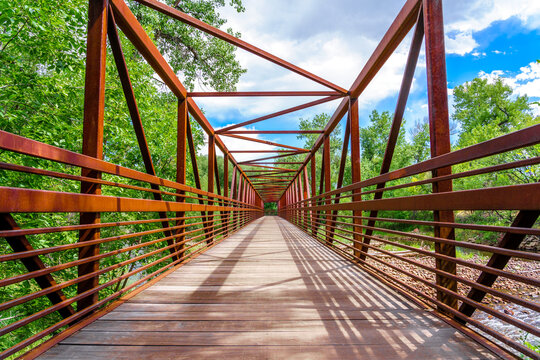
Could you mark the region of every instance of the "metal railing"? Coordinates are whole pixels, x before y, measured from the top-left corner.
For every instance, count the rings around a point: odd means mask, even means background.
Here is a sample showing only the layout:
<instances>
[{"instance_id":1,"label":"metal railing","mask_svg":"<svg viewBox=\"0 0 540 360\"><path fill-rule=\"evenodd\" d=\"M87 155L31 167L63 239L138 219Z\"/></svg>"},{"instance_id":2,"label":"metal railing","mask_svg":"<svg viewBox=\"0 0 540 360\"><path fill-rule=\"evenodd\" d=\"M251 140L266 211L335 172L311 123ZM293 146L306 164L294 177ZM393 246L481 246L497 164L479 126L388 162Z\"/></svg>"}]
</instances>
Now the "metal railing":
<instances>
[{"instance_id":1,"label":"metal railing","mask_svg":"<svg viewBox=\"0 0 540 360\"><path fill-rule=\"evenodd\" d=\"M33 189L6 186L0 187L0 236L6 239L8 252L0 255L0 262L14 271L6 272L0 281L0 288L15 295L0 305L1 313L11 315L12 319L3 319L0 336L11 336L16 344L0 353L2 357L8 356L62 330L152 279L201 253L263 214L262 209L254 204L208 192L100 160L0 131L0 148L29 157L44 159L62 165L66 171L54 171L8 163L0 163L1 170L72 182L77 186L83 182L101 186L102 194L83 194L45 189ZM18 226L31 222L35 214L47 219L51 226L38 228ZM73 224L86 213L100 214L101 222ZM102 178L98 179L74 174L74 168L101 172ZM19 315L28 311L31 305L33 314ZM31 285L34 279L39 288ZM53 180L50 186L57 187Z\"/></svg>"},{"instance_id":2,"label":"metal railing","mask_svg":"<svg viewBox=\"0 0 540 360\"><path fill-rule=\"evenodd\" d=\"M0 289L12 297L0 304L3 315L0 335L11 345L0 354L0 358L23 354L54 335L58 335L26 356L34 357L96 315L119 304L119 297L135 293L264 214L264 202L278 202L278 214L375 276L423 305L432 306L441 317L463 331L467 326L520 353L535 358L539 355L517 340L506 336L479 319L483 313L525 333L540 336L538 328L484 300L489 298L520 307L538 316L540 304L523 294L507 292L496 283L502 278L514 285L539 289L538 276L527 276L506 266L515 259L538 263L540 254L518 250L525 236L540 236L540 230L534 227L540 213L540 182L453 191L454 181L539 165L539 157L523 156L508 162L496 155L524 151L540 144L540 124L451 152L449 127L443 26L441 0L407 0L349 91L156 0L135 0L141 4L263 58L326 87L332 91L311 91L204 93L187 91L123 0L90 0L82 153L76 153L0 130L0 149L7 155L0 167L6 175L0 190L0 237L4 238L0 263L7 271L0 280ZM119 28L178 100L176 181L156 176L121 45ZM360 168L358 98L401 42L414 27L409 54L379 177L361 180ZM107 162L103 155L105 68L108 38L141 153L145 172ZM426 42L431 159L401 169L389 171L421 47ZM323 98L215 131L193 99L199 96L318 96ZM341 98L337 109L323 130L244 131L237 128ZM208 191L202 190L189 117L197 122L208 137ZM320 133L312 149L304 149L237 134ZM347 122L337 182L331 183L330 135L347 114ZM504 211L515 218L504 226L455 220L459 212ZM282 148L269 150L227 150L221 135ZM459 237L463 231L500 234L497 245L475 244ZM237 163L233 156L235 152L264 152L281 154ZM468 334L505 357L508 353L475 332ZM195 187L186 185L186 164L192 165ZM224 154L223 173L218 173L216 146ZM423 218L402 218L395 211L420 212ZM37 179L32 186L22 187L18 176ZM287 162L284 157L306 154L304 162ZM488 158L500 160L489 166L479 166L475 161ZM480 260L460 255L460 251L479 251ZM343 186L348 158L351 171L350 185ZM318 189L316 155L320 150L322 154ZM452 173L452 168L471 163L471 170ZM229 183L229 162L235 167Z\"/></svg>"},{"instance_id":3,"label":"metal railing","mask_svg":"<svg viewBox=\"0 0 540 360\"><path fill-rule=\"evenodd\" d=\"M540 254L519 250L519 246L527 235L540 236L540 229L532 228L540 214L540 183L532 183L438 193L428 193L397 197L392 193L401 189L417 190L424 184L431 185L441 181L464 178L535 165L540 162L538 157L490 166L448 175L428 177L432 172L442 167L453 166L504 152L527 148L540 142L540 125L531 127L370 179L360 181L351 185L310 197L304 198L305 183L299 178L283 198L291 200L280 207L280 215L347 258L357 263L367 271L390 282L403 290L417 297L463 324L468 324L510 347L533 358L539 355L516 339L512 339L479 320L482 312L535 337L540 335L537 327L518 318L516 314L504 311L494 303L515 304L536 315L540 315L540 306L537 300L528 296L525 292L509 292L504 287L495 286L498 278L509 280L512 288L532 287L537 289L540 285L539 277L521 274L512 268L504 268L512 258L539 263ZM433 213L439 211L511 211L515 219L506 226L500 226L430 220L417 220L391 217L395 210ZM490 232L497 233L500 239L496 245L477 244L455 236L455 231L465 229L480 233ZM479 252L484 260L476 261L472 258L456 256L456 249ZM414 226L416 231L397 230L395 224ZM427 172L426 180L412 180L413 175L420 175ZM428 235L428 229L439 229L435 235ZM489 303L482 302L486 296L493 298ZM447 246L446 252L441 252L441 246ZM474 279L467 275L471 270L474 274ZM384 191L385 198L377 198ZM420 233L417 228L427 229Z\"/></svg>"}]
</instances>

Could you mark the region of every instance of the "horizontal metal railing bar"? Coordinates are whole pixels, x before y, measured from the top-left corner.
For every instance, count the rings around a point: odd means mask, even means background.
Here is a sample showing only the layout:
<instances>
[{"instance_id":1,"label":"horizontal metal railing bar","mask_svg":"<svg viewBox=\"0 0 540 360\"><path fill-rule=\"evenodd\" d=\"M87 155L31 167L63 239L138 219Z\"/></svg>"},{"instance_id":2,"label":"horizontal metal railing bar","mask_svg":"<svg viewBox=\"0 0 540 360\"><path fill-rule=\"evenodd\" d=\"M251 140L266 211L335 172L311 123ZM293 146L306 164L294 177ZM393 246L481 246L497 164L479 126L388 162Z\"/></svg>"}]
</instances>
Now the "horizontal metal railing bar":
<instances>
[{"instance_id":1,"label":"horizontal metal railing bar","mask_svg":"<svg viewBox=\"0 0 540 360\"><path fill-rule=\"evenodd\" d=\"M493 309L481 303L476 302L451 290L445 288L406 271L398 267L388 263L369 253L360 250L359 252L372 259L380 263L406 275L430 287L455 297L464 302L470 304L483 311L532 334L536 336L540 336L540 331L534 327L518 319L513 318L499 311ZM359 250L345 243L335 240L337 242L353 250ZM356 256L350 255L356 258Z\"/></svg>"},{"instance_id":2,"label":"horizontal metal railing bar","mask_svg":"<svg viewBox=\"0 0 540 360\"><path fill-rule=\"evenodd\" d=\"M531 183L518 185L494 187L470 190L465 190L399 197L370 200L356 201L345 203L326 205L311 206L309 210L318 211L347 210L365 211L374 210L486 210L494 209L501 210L537 210L540 206L540 183ZM327 202L332 201L329 198Z\"/></svg>"},{"instance_id":3,"label":"horizontal metal railing bar","mask_svg":"<svg viewBox=\"0 0 540 360\"><path fill-rule=\"evenodd\" d=\"M3 279L0 280L0 287L8 286L15 283L51 273L90 262L106 258L110 256L115 255L131 250L134 246L141 247L141 245L133 245L133 246L115 250L97 255L86 257L85 258L41 269L33 272L29 272L12 277ZM213 224L206 227L200 228L184 233L176 234L151 241L153 243L155 243L177 238L196 232L202 231L217 226ZM162 232L163 228L153 229L150 233ZM134 237L139 235L126 234L126 236ZM200 236L206 236L210 233L204 233ZM169 228L172 230L183 226ZM178 244L176 243L169 246L178 246ZM143 242L142 247L145 246ZM109 241L115 241L116 239Z\"/></svg>"},{"instance_id":4,"label":"horizontal metal railing bar","mask_svg":"<svg viewBox=\"0 0 540 360\"><path fill-rule=\"evenodd\" d=\"M193 203L145 199L138 199L122 197L58 192L45 190L41 190L7 187L0 187L0 198L5 198L9 197L15 201L0 203L0 212L6 212L17 213L22 212L27 213L50 212L162 212L219 211L262 211L262 209L251 206L245 207L239 207L204 205Z\"/></svg>"},{"instance_id":5,"label":"horizontal metal railing bar","mask_svg":"<svg viewBox=\"0 0 540 360\"><path fill-rule=\"evenodd\" d=\"M477 144L451 152L396 170L337 189L313 197L310 199L332 196L343 192L347 192L403 178L449 166L455 165L506 152L534 145L540 143L540 124L538 124Z\"/></svg>"},{"instance_id":6,"label":"horizontal metal railing bar","mask_svg":"<svg viewBox=\"0 0 540 360\"><path fill-rule=\"evenodd\" d=\"M235 203L242 204L246 204L237 200L195 188L125 167L74 152L26 138L1 130L0 131L0 149L11 151L34 157L101 172L147 183L193 193L209 197L216 198Z\"/></svg>"},{"instance_id":7,"label":"horizontal metal railing bar","mask_svg":"<svg viewBox=\"0 0 540 360\"><path fill-rule=\"evenodd\" d=\"M442 176L433 177L428 179L408 182L408 183L385 187L380 189L376 189L363 191L353 194L349 194L338 196L334 196L330 199L334 201L340 199L350 198L354 196L362 196L374 193L385 192L410 187L423 185L443 181L467 177L505 170L534 165L540 163L540 157L534 157L534 158L517 161L468 171ZM289 204L289 206L299 204L308 203L318 198L323 198L327 196L324 193L317 196Z\"/></svg>"},{"instance_id":8,"label":"horizontal metal railing bar","mask_svg":"<svg viewBox=\"0 0 540 360\"><path fill-rule=\"evenodd\" d=\"M190 216L166 218L161 218L142 220L115 222L92 224L85 224L61 226L57 227L35 228L27 229L5 230L0 230L0 237L26 236L27 235L40 235L50 233L85 230L90 229L96 229L134 225L156 223L160 223L164 221L170 221L194 219L203 217L203 214L198 216ZM204 215L207 217L213 217L218 215Z\"/></svg>"},{"instance_id":9,"label":"horizontal metal railing bar","mask_svg":"<svg viewBox=\"0 0 540 360\"><path fill-rule=\"evenodd\" d=\"M372 220L382 222L388 222L409 224L431 226L429 227L437 226L464 229L495 232L506 233L510 233L530 235L540 235L540 229L534 228L528 228L508 226L481 225L477 224L454 223L435 221L427 221L403 219L389 218L373 217L359 216L336 214L330 214L331 217L340 218L347 218L365 220ZM309 208L304 208L304 211L310 211Z\"/></svg>"},{"instance_id":10,"label":"horizontal metal railing bar","mask_svg":"<svg viewBox=\"0 0 540 360\"><path fill-rule=\"evenodd\" d=\"M522 276L521 275L508 272L487 266L474 263L468 261L429 251L417 248L415 248L395 242L370 235L358 234L360 236L369 238L373 240L383 242L391 245L403 247L421 254L431 257L455 263L467 267L472 268L493 274L499 276L505 277L516 281L534 286L540 286L540 281L533 278ZM334 235L339 236L356 244L369 247L369 244L365 244L364 242L353 239L334 232ZM317 233L322 232L322 236L325 237L326 229L317 227ZM354 232L339 228L333 227L343 232L344 231L348 233L355 234ZM324 222L318 222L319 225L326 226ZM332 228L333 226L327 225Z\"/></svg>"},{"instance_id":11,"label":"horizontal metal railing bar","mask_svg":"<svg viewBox=\"0 0 540 360\"><path fill-rule=\"evenodd\" d=\"M436 274L451 278L464 284L481 290L509 301L510 302L525 306L535 311L540 312L540 305L530 301L528 301L510 294L505 293L472 281L432 267L428 266L405 257L380 248L371 244L362 244L362 245L374 250L385 254L399 260L404 261L422 268ZM418 252L419 249L409 246L371 236L366 236L375 241L379 241L405 249L413 251L426 256L435 258L435 253L423 250ZM334 235L353 242L354 243L361 243L353 239L334 232L333 233ZM358 249L347 245L347 247L356 250ZM300 226L304 231L308 231L307 229ZM337 241L341 244L345 245L347 244ZM468 267L466 265L460 264L460 265Z\"/></svg>"},{"instance_id":12,"label":"horizontal metal railing bar","mask_svg":"<svg viewBox=\"0 0 540 360\"><path fill-rule=\"evenodd\" d=\"M540 261L540 254L517 250L505 249L495 246L472 243L425 235L394 230L378 227L373 227L360 224L355 224L343 222L336 220L331 220L331 222L353 227L358 227L364 229L368 229L407 237L411 237L432 242L439 243L449 244L461 247L482 251L516 257L536 261Z\"/></svg>"},{"instance_id":13,"label":"horizontal metal railing bar","mask_svg":"<svg viewBox=\"0 0 540 360\"><path fill-rule=\"evenodd\" d=\"M155 193L163 195L168 195L180 198L198 200L201 198L185 194L186 193L171 192L149 188L104 180L87 177L78 175L74 175L24 166L0 162L0 169L46 176L56 178L68 179L71 180L99 184L118 188L122 188L141 191L149 193ZM225 203L229 200L218 199L202 198L206 202L219 203Z\"/></svg>"}]
</instances>

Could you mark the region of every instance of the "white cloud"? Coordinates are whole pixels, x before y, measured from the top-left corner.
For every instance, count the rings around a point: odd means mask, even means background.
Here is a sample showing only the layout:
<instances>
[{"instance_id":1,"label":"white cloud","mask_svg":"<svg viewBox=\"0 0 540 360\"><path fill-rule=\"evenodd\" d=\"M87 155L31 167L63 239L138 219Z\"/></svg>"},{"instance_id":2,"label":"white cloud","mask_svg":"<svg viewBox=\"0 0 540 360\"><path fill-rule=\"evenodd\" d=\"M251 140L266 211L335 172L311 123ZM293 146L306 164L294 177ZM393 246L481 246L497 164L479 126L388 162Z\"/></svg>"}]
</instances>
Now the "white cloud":
<instances>
[{"instance_id":1,"label":"white cloud","mask_svg":"<svg viewBox=\"0 0 540 360\"><path fill-rule=\"evenodd\" d=\"M446 43L448 52L460 55L464 55L472 52L478 45L473 37L473 33L486 29L492 24L497 21L502 21L514 17L518 18L523 25L531 29L536 29L540 27L540 1L534 0L447 0L443 2L445 11L445 29L447 33Z\"/></svg>"},{"instance_id":2,"label":"white cloud","mask_svg":"<svg viewBox=\"0 0 540 360\"><path fill-rule=\"evenodd\" d=\"M305 0L298 2L275 0L271 2L255 0L243 0L247 12L238 14L229 7L223 8L221 12L228 22L225 26L241 32L243 39L267 51L347 89L351 85L401 8L403 1L381 0L376 2L364 0L342 0L338 5L322 0ZM475 39L475 33L488 27L494 22L516 16L528 27L540 23L540 1L520 0L443 0L446 34L446 52L461 55L472 54L480 58L488 55L478 50L478 43ZM314 98L200 98L196 99L213 125L217 127L232 122L238 123L314 100ZM323 86L240 49L236 52L238 60L248 71L241 79L238 85L238 91L273 90L328 90ZM410 35L390 58L359 99L362 109L373 109L383 100L398 93L410 41ZM254 125L262 129L270 121L274 127L295 128L300 117L310 117L319 112L333 113L337 103L335 101ZM520 91L533 91L538 86L534 81L520 87ZM423 88L425 80L418 83L415 78L411 95ZM422 51L417 72L417 77L425 67L425 60Z\"/></svg>"},{"instance_id":3,"label":"white cloud","mask_svg":"<svg viewBox=\"0 0 540 360\"><path fill-rule=\"evenodd\" d=\"M452 54L464 55L469 53L473 51L479 44L473 39L472 32L458 32L453 34L447 34L445 38L445 46L447 53Z\"/></svg>"},{"instance_id":4,"label":"white cloud","mask_svg":"<svg viewBox=\"0 0 540 360\"><path fill-rule=\"evenodd\" d=\"M525 95L531 98L536 99L540 98L540 64L536 62L532 62L526 66L520 68L520 72L514 75L506 71L500 70L495 70L489 73L481 72L479 73L479 77L486 79L492 84L497 78L502 78L504 82L511 87L516 94L521 96ZM540 109L537 105L533 105L532 107L534 115L540 115Z\"/></svg>"}]
</instances>

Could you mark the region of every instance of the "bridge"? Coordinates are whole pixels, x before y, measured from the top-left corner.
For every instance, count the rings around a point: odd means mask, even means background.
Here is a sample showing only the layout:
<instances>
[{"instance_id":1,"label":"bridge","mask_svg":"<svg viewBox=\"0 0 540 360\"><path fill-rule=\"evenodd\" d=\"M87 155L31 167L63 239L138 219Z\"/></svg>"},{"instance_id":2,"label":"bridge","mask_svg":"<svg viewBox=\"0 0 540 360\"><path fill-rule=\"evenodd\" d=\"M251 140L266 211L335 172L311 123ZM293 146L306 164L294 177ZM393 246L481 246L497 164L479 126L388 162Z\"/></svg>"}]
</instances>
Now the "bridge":
<instances>
[{"instance_id":1,"label":"bridge","mask_svg":"<svg viewBox=\"0 0 540 360\"><path fill-rule=\"evenodd\" d=\"M0 335L6 339L0 358L49 359L142 358L155 359L188 358L417 359L540 358L536 350L520 339L540 336L538 326L495 304L506 303L538 316L540 304L523 291L509 292L503 284L538 290L540 281L536 275L527 276L506 265L517 259L538 263L540 254L519 250L525 236L540 236L536 223L540 212L540 186L539 182L453 191L453 180L535 166L540 160L531 149L540 142L540 124L451 152L442 9L441 0L407 0L368 61L348 90L156 0L135 0L139 3L329 88L322 91L188 92L124 0L89 0L82 154L0 129L3 183L0 187L0 235L3 239L0 261L13 271L0 279L1 292L8 294L11 286L22 285L14 296L2 298ZM176 166L175 180L157 176L122 47L124 35L178 100ZM369 179L361 176L358 102L371 81L410 32L410 49L380 174ZM431 159L394 170L392 160L421 46L425 43ZM143 162L137 170L109 162L104 152L105 82L108 45L115 62ZM194 100L203 96L312 96L319 99L216 131ZM237 130L242 127L334 100L340 101L325 128L309 131ZM513 220L501 226L456 221L456 213L478 211L511 211ZM227 149L223 136L275 146L262 157L238 162L233 154L258 151ZM307 133L319 135L311 150L259 139L254 134ZM193 135L193 120L208 136L207 189L202 188ZM331 179L330 135L342 121L346 125L337 181ZM459 241L461 230L500 234L496 246ZM55 179L50 188L19 186L20 177ZM453 172L452 167L488 158L500 159L498 165L470 166L468 170ZM431 220L398 217L395 211L425 211L432 215ZM457 255L456 248L488 254L484 262ZM431 233L400 230L397 223L430 229ZM265 204L277 204L277 214L265 213ZM518 158L496 157L518 151L527 156ZM503 333L485 318L497 320L506 329ZM187 183L188 166L194 176L195 187ZM36 217L47 219L47 226L34 226ZM222 171L218 165L217 148L223 155ZM303 155L303 161L287 161L290 156ZM59 239L52 246L42 239Z\"/></svg>"}]
</instances>

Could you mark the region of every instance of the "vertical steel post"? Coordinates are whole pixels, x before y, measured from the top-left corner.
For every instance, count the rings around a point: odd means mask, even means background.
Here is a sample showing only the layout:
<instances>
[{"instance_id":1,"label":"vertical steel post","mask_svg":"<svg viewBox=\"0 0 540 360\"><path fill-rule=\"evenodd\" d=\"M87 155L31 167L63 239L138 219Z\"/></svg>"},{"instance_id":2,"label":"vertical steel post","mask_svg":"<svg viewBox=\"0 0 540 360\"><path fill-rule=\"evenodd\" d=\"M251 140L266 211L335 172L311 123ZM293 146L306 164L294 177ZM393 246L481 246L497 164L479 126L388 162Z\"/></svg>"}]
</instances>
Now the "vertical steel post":
<instances>
[{"instance_id":1,"label":"vertical steel post","mask_svg":"<svg viewBox=\"0 0 540 360\"><path fill-rule=\"evenodd\" d=\"M108 0L89 0L88 22L85 88L82 154L103 160L103 134L105 91L106 57L107 20ZM78 295L99 286L99 277L97 275L78 283L77 289ZM78 277L99 271L99 259L78 266ZM100 233L99 229L80 230L79 235L79 242L83 242L100 239ZM94 293L84 297L77 302L77 307L79 311L98 302L99 298L99 292ZM98 245L90 245L79 248L78 258L82 259L98 255L100 250ZM85 182L81 182L81 193L86 194L101 195L101 189L99 184ZM80 224L100 224L100 213L80 213ZM81 176L100 179L102 173L82 168Z\"/></svg>"},{"instance_id":2,"label":"vertical steel post","mask_svg":"<svg viewBox=\"0 0 540 360\"><path fill-rule=\"evenodd\" d=\"M330 147L330 135L328 134L324 137L323 154L324 188L325 194L331 190L331 172ZM330 237L331 226L330 228L331 220L331 211L326 209L325 214L326 218L325 219L326 231L325 238L326 236L326 241L329 245L333 243ZM330 206L331 202L331 197L326 195L325 200L325 204Z\"/></svg>"},{"instance_id":3,"label":"vertical steel post","mask_svg":"<svg viewBox=\"0 0 540 360\"><path fill-rule=\"evenodd\" d=\"M183 99L178 101L177 130L177 159L176 182L183 184L186 184L186 169L187 147L187 131L188 109L187 99ZM185 225L185 219L180 219L176 221L176 226L181 226ZM185 233L185 228L181 228L176 230L177 235ZM185 240L185 236L182 235L175 239L177 242L181 242ZM175 217L185 217L185 212L177 212ZM182 196L177 197L177 202L185 202L185 198ZM184 196L185 192L181 190L177 190L177 194ZM176 250L184 248L184 244L180 244ZM178 257L180 258L185 254L179 253Z\"/></svg>"},{"instance_id":4,"label":"vertical steel post","mask_svg":"<svg viewBox=\"0 0 540 360\"><path fill-rule=\"evenodd\" d=\"M224 169L223 184L223 194L226 198L229 197L229 180L228 176L229 170L229 161L228 154L224 153L223 159L224 163L223 165ZM228 210L226 213L225 219L225 223L224 236L228 236L229 230L230 212ZM228 204L223 202L223 206L227 206Z\"/></svg>"},{"instance_id":5,"label":"vertical steel post","mask_svg":"<svg viewBox=\"0 0 540 360\"><path fill-rule=\"evenodd\" d=\"M312 197L316 196L317 195L316 190L316 154L313 154L312 158L311 159L311 191ZM312 236L316 237L317 231L317 227L316 223L317 219L316 219L318 212L311 211L311 222ZM316 206L317 204L316 200L311 201L311 206Z\"/></svg>"},{"instance_id":6,"label":"vertical steel post","mask_svg":"<svg viewBox=\"0 0 540 360\"><path fill-rule=\"evenodd\" d=\"M423 0L423 7L425 32L429 117L431 156L435 157L451 151L450 143L447 86L445 58L442 0ZM435 253L452 257L456 256L455 246L435 242ZM450 210L434 210L434 221L449 222L454 222L454 213ZM437 284L452 291L457 292L457 281L437 274L436 279ZM451 274L456 274L456 266L454 262L436 259L436 268ZM434 230L434 236L449 239L455 239L454 229L436 226ZM452 191L452 180L433 182L433 193ZM437 298L446 305L457 308L457 298L438 290ZM433 171L433 177L443 176L451 174L451 167L445 167Z\"/></svg>"},{"instance_id":7,"label":"vertical steel post","mask_svg":"<svg viewBox=\"0 0 540 360\"><path fill-rule=\"evenodd\" d=\"M209 134L208 139L208 163L207 186L208 184L207 191L210 193L214 194L214 180L215 172L214 174L215 164L215 136ZM215 213L212 211L207 212L208 216L208 223L204 226L209 227L215 223L213 215ZM207 238L207 244L212 244L213 240L215 234L209 232L209 238ZM215 202L209 202L208 205L213 205ZM215 229L214 225L211 229Z\"/></svg>"},{"instance_id":8,"label":"vertical steel post","mask_svg":"<svg viewBox=\"0 0 540 360\"><path fill-rule=\"evenodd\" d=\"M309 184L307 170L304 166L303 173L303 179L304 185L303 190L304 200L311 198L310 192L309 189ZM307 201L303 203L304 210L304 226L306 233L311 225L310 218L311 211L307 210L309 209L309 204Z\"/></svg>"},{"instance_id":9,"label":"vertical steel post","mask_svg":"<svg viewBox=\"0 0 540 360\"><path fill-rule=\"evenodd\" d=\"M356 98L349 98L349 109L348 113L350 125L351 162L351 181L353 184L361 181L361 162L359 136L359 124L358 101ZM362 228L358 225L362 225L362 220L355 216L362 216L362 211L354 210L353 213L353 224L355 225L353 228L354 233L353 238L356 242L353 244L354 250L354 256L361 258L363 258L360 249L365 252L367 252L367 247L363 248L361 245L362 238L361 234ZM353 194L352 201L362 201L361 193L361 189L354 189Z\"/></svg>"}]
</instances>

